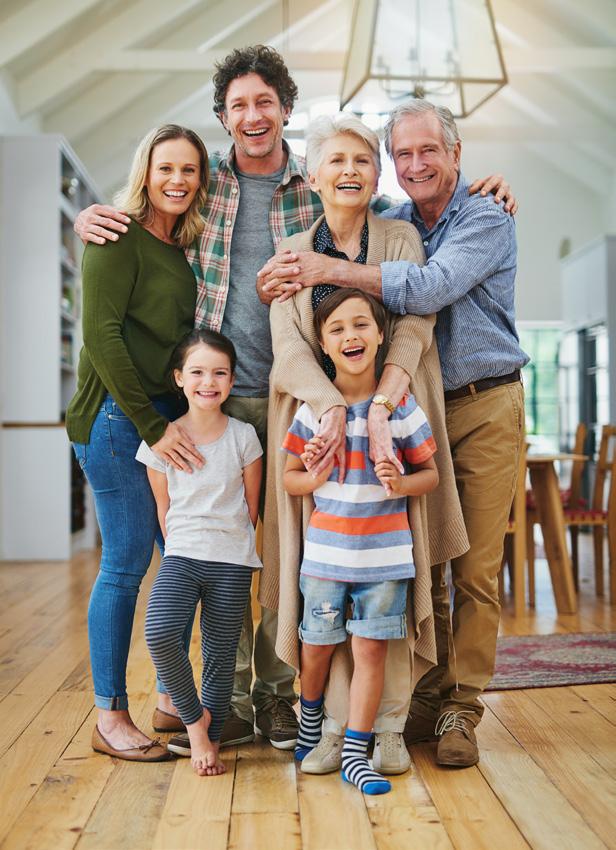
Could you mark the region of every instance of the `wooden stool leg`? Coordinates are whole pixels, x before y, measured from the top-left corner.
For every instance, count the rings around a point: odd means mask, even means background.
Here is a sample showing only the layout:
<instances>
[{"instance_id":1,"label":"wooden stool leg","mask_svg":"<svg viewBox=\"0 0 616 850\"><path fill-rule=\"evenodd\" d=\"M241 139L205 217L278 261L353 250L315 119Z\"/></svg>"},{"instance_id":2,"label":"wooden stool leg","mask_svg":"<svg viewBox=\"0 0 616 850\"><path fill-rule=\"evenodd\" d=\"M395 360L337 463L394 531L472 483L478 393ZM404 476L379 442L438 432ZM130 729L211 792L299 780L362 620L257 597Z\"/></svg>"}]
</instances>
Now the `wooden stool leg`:
<instances>
[{"instance_id":1,"label":"wooden stool leg","mask_svg":"<svg viewBox=\"0 0 616 850\"><path fill-rule=\"evenodd\" d=\"M608 546L609 568L609 585L610 605L616 605L616 523L608 523Z\"/></svg>"},{"instance_id":2,"label":"wooden stool leg","mask_svg":"<svg viewBox=\"0 0 616 850\"><path fill-rule=\"evenodd\" d=\"M579 571L578 542L579 528L576 526L570 526L571 548L572 565L574 581L576 591L579 591Z\"/></svg>"},{"instance_id":3,"label":"wooden stool leg","mask_svg":"<svg viewBox=\"0 0 616 850\"><path fill-rule=\"evenodd\" d=\"M529 607L535 608L535 554L534 531L534 524L531 522L527 522L526 541L528 572L528 591Z\"/></svg>"},{"instance_id":4,"label":"wooden stool leg","mask_svg":"<svg viewBox=\"0 0 616 850\"><path fill-rule=\"evenodd\" d=\"M594 558L595 576L595 583L596 595L601 597L604 596L603 556L604 536L604 526L593 526L593 533Z\"/></svg>"},{"instance_id":5,"label":"wooden stool leg","mask_svg":"<svg viewBox=\"0 0 616 850\"><path fill-rule=\"evenodd\" d=\"M516 618L524 616L526 604L525 593L525 537L523 528L514 533L512 541L512 550L511 567L513 572L512 583L514 598L514 614Z\"/></svg>"}]
</instances>

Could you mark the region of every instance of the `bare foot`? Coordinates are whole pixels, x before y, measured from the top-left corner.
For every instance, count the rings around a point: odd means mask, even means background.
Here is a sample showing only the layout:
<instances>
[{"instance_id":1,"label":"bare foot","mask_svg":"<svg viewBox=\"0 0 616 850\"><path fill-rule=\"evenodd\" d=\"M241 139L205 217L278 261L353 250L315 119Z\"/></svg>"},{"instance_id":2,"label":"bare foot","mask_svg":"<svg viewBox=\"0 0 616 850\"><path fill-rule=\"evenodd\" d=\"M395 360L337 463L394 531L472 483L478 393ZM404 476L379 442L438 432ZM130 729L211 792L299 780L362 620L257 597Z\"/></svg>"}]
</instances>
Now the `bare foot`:
<instances>
[{"instance_id":1,"label":"bare foot","mask_svg":"<svg viewBox=\"0 0 616 850\"><path fill-rule=\"evenodd\" d=\"M119 750L142 746L151 742L150 738L143 733L136 727L127 711L110 711L99 708L97 724L100 732L112 747Z\"/></svg>"},{"instance_id":2,"label":"bare foot","mask_svg":"<svg viewBox=\"0 0 616 850\"><path fill-rule=\"evenodd\" d=\"M175 716L179 716L178 712L172 701L170 696L166 693L158 693L157 705L158 709L167 713Z\"/></svg>"},{"instance_id":3,"label":"bare foot","mask_svg":"<svg viewBox=\"0 0 616 850\"><path fill-rule=\"evenodd\" d=\"M219 757L219 742L212 742L209 737L208 731L211 720L211 715L207 709L203 709L203 716L198 722L186 725L191 747L191 763L198 776L215 776L225 773L226 769Z\"/></svg>"}]
</instances>

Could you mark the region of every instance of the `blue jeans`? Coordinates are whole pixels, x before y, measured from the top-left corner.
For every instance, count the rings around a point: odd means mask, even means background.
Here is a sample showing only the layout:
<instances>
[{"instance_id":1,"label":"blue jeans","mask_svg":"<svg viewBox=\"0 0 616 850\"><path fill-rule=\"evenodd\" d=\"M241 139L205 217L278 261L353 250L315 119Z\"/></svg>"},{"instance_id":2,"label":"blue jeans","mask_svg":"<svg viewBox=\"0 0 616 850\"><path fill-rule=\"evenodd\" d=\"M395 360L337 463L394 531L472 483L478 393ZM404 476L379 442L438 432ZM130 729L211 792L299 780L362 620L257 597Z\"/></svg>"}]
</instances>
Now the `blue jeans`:
<instances>
[{"instance_id":1,"label":"blue jeans","mask_svg":"<svg viewBox=\"0 0 616 850\"><path fill-rule=\"evenodd\" d=\"M163 541L158 522L155 502L147 478L146 467L134 459L141 440L133 423L120 409L111 396L107 395L94 421L88 444L73 444L73 449L93 491L97 517L102 539L102 553L99 573L92 589L88 612L88 628L96 707L109 710L125 710L129 707L126 686L126 669L137 597L142 579L150 565L155 541L162 550ZM179 403L170 395L153 400L157 411L171 421L181 413Z\"/></svg>"},{"instance_id":2,"label":"blue jeans","mask_svg":"<svg viewBox=\"0 0 616 850\"><path fill-rule=\"evenodd\" d=\"M302 642L313 645L332 645L346 642L348 633L360 637L381 640L401 639L407 636L406 607L408 579L373 582L348 582L322 579L300 574L300 589L304 599L303 617L299 632ZM353 604L351 618L346 617L348 602Z\"/></svg>"}]
</instances>

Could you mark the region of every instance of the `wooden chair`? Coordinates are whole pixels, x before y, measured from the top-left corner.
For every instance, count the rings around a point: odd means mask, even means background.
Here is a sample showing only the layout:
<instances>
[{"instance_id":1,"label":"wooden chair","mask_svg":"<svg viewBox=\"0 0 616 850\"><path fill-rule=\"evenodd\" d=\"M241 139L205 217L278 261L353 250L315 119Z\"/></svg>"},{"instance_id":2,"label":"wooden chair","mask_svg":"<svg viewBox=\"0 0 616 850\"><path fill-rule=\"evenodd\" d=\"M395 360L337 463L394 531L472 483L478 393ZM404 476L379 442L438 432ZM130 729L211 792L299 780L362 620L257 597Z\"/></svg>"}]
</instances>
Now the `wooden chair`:
<instances>
[{"instance_id":1,"label":"wooden chair","mask_svg":"<svg viewBox=\"0 0 616 850\"><path fill-rule=\"evenodd\" d=\"M534 526L538 521L533 491L529 489L526 493L527 516L526 521L527 527L526 556L528 568L529 602L530 607L535 607L534 540ZM569 508L586 508L586 503L582 496L582 484L586 460L572 462L569 486L560 490L561 501L565 510ZM571 552L572 566L576 590L579 589L579 571L578 542L579 526L570 525L569 530L571 541ZM577 425L572 453L582 455L584 451L587 433L587 426L582 422Z\"/></svg>"},{"instance_id":2,"label":"wooden chair","mask_svg":"<svg viewBox=\"0 0 616 850\"><path fill-rule=\"evenodd\" d=\"M510 579L514 600L514 614L515 618L523 616L526 605L525 582L526 517L526 461L527 447L525 443L520 452L520 457L516 487L505 537L503 559L503 567L508 563ZM499 593L502 601L504 597L504 583L503 568L499 574Z\"/></svg>"},{"instance_id":3,"label":"wooden chair","mask_svg":"<svg viewBox=\"0 0 616 850\"><path fill-rule=\"evenodd\" d=\"M616 604L616 427L611 425L603 425L598 456L596 464L592 502L590 507L576 506L565 507L565 522L568 527L577 531L580 526L591 526L593 533L595 578L595 589L598 596L604 596L603 557L604 532L606 528L608 537L610 604ZM605 487L608 476L610 477L607 499L605 493Z\"/></svg>"}]
</instances>

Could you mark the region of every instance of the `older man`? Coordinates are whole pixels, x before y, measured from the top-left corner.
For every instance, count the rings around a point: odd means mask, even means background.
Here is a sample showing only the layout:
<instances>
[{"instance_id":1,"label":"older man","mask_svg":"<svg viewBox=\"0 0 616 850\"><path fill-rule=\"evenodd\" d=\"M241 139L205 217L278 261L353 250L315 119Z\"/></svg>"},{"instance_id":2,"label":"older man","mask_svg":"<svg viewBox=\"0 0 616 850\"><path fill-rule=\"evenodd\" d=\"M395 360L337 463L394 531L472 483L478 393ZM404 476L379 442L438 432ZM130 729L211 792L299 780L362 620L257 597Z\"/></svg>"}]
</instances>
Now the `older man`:
<instances>
[{"instance_id":1,"label":"older man","mask_svg":"<svg viewBox=\"0 0 616 850\"><path fill-rule=\"evenodd\" d=\"M454 591L452 651L447 652L451 628L444 565L433 568L433 598L437 625L438 665L418 683L406 732L408 741L439 737L437 760L441 765L470 766L479 760L474 728L484 712L479 697L492 676L500 611L497 579L502 559L504 535L513 494L524 427L524 401L519 369L529 360L520 347L514 321L514 282L517 263L514 220L488 198L468 194L469 186L460 171L461 139L450 111L418 99L394 110L386 127L385 145L395 164L398 181L411 200L382 214L409 221L419 229L428 261L423 267L406 262L383 263L379 266L361 266L319 254L279 255L260 274L266 290L287 279L290 292L296 285L310 286L326 281L343 286L360 287L381 299L387 308L396 313L438 314L435 331L442 365L448 435L470 546L469 552L451 562Z\"/></svg>"}]
</instances>

